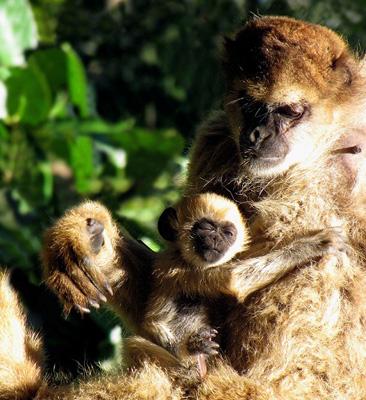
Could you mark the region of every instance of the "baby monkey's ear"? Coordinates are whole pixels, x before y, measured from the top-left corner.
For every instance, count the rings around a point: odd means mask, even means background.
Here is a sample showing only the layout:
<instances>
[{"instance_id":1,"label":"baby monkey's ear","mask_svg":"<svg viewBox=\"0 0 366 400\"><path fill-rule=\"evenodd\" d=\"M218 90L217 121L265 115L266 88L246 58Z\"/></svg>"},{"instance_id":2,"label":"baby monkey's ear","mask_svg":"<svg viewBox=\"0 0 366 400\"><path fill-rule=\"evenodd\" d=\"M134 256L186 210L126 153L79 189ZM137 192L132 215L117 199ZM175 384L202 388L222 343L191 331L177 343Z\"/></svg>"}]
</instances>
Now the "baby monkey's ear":
<instances>
[{"instance_id":1,"label":"baby monkey's ear","mask_svg":"<svg viewBox=\"0 0 366 400\"><path fill-rule=\"evenodd\" d=\"M171 207L164 210L160 217L158 221L158 230L160 234L165 240L170 241L176 241L178 232L177 230L178 226L178 222L177 213L175 209Z\"/></svg>"}]
</instances>

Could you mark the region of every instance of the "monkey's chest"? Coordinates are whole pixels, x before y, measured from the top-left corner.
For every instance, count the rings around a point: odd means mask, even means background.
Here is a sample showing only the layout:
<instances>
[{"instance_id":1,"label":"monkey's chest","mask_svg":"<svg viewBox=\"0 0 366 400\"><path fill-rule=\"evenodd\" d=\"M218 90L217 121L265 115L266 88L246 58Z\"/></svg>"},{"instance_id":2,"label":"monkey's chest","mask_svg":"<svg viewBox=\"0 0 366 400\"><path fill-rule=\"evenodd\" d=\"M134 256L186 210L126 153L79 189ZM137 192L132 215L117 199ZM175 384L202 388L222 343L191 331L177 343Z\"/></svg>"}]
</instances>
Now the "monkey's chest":
<instances>
[{"instance_id":1,"label":"monkey's chest","mask_svg":"<svg viewBox=\"0 0 366 400\"><path fill-rule=\"evenodd\" d=\"M317 198L315 203L312 197L310 200L307 196L300 199L295 199L285 202L278 202L264 201L256 204L256 213L251 220L250 226L252 238L252 243L264 242L268 241L276 244L280 243L287 244L297 238L311 234L322 229L340 224L340 220L336 215L335 209L327 199L323 198Z\"/></svg>"}]
</instances>

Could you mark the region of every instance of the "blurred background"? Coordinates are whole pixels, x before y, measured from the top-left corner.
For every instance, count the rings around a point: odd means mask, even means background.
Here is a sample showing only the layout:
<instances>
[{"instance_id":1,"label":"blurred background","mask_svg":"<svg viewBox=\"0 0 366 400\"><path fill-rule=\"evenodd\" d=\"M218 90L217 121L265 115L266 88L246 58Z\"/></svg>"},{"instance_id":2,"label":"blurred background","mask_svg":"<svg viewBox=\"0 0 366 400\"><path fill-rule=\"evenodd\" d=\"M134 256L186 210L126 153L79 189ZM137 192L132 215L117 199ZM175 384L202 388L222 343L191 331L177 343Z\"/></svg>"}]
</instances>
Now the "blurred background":
<instances>
[{"instance_id":1,"label":"blurred background","mask_svg":"<svg viewBox=\"0 0 366 400\"><path fill-rule=\"evenodd\" d=\"M66 320L56 299L42 284L39 254L44 230L67 208L85 198L98 199L108 206L121 224L156 251L161 245L155 226L157 219L164 208L178 198L184 175L187 149L198 123L213 108L220 107L220 96L223 89L218 56L222 34L229 34L253 15L277 14L292 16L327 25L342 34L359 53L366 47L366 0L343 1L339 0L175 0L0 0L0 266L12 268L14 285L19 290L28 309L32 325L45 335L49 370L77 376L86 364L108 369L120 361L119 345L121 336L126 334L113 316L106 311L92 314L82 318L73 312Z\"/></svg>"}]
</instances>

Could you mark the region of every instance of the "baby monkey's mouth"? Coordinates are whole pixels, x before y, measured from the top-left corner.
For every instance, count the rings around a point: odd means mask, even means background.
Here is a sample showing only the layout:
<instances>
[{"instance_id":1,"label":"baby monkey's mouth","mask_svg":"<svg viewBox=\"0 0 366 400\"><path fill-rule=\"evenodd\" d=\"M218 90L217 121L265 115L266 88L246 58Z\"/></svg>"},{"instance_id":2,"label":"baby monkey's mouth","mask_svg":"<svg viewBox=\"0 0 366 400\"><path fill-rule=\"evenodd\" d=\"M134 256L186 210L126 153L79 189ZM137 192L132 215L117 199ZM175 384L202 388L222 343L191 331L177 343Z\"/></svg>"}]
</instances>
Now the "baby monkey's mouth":
<instances>
[{"instance_id":1,"label":"baby monkey's mouth","mask_svg":"<svg viewBox=\"0 0 366 400\"><path fill-rule=\"evenodd\" d=\"M230 222L215 221L205 218L203 218L195 223L192 229L192 235L195 252L207 263L214 263L220 260L226 253L231 246L235 243L237 236L237 228Z\"/></svg>"}]
</instances>

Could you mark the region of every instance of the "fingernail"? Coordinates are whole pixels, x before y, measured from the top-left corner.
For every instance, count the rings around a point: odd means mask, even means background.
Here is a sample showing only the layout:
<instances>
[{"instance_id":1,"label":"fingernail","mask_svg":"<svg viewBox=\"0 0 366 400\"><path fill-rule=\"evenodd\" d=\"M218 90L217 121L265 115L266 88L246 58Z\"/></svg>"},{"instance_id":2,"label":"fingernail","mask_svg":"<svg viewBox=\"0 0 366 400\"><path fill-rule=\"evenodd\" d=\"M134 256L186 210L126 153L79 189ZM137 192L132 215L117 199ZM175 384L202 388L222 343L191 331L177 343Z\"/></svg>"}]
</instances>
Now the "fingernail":
<instances>
[{"instance_id":1,"label":"fingernail","mask_svg":"<svg viewBox=\"0 0 366 400\"><path fill-rule=\"evenodd\" d=\"M76 306L79 310L81 313L90 313L91 311L87 308L83 307L79 305L76 305Z\"/></svg>"},{"instance_id":2,"label":"fingernail","mask_svg":"<svg viewBox=\"0 0 366 400\"><path fill-rule=\"evenodd\" d=\"M90 305L95 308L98 309L100 308L100 305L94 300L89 300Z\"/></svg>"},{"instance_id":3,"label":"fingernail","mask_svg":"<svg viewBox=\"0 0 366 400\"><path fill-rule=\"evenodd\" d=\"M102 302L107 302L107 298L101 293L99 293L99 297Z\"/></svg>"},{"instance_id":4,"label":"fingernail","mask_svg":"<svg viewBox=\"0 0 366 400\"><path fill-rule=\"evenodd\" d=\"M105 287L108 292L112 297L114 293L113 292L111 285L107 282L105 282Z\"/></svg>"}]
</instances>

